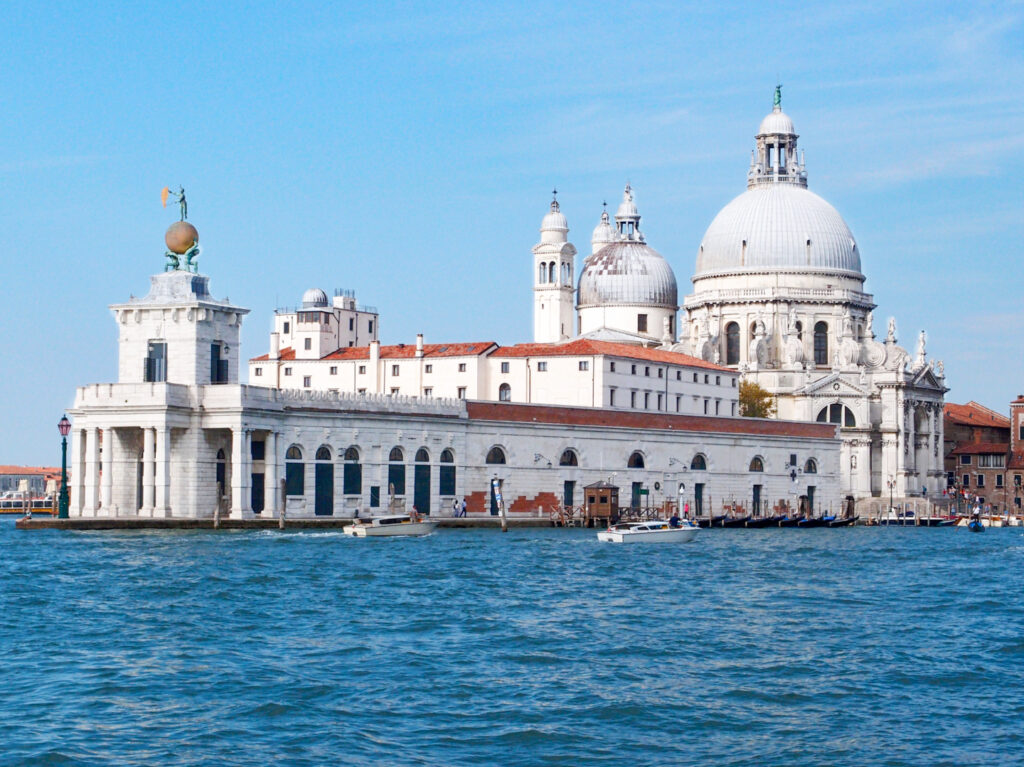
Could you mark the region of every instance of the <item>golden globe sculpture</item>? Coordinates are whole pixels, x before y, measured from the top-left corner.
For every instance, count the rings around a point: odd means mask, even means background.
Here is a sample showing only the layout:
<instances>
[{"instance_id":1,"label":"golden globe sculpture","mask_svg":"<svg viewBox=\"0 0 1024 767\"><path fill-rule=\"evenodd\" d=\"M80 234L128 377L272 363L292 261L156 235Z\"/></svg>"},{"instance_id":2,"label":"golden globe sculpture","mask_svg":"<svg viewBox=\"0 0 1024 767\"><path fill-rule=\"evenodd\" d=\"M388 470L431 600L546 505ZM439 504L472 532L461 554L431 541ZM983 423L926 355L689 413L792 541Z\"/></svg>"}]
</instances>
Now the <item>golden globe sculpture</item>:
<instances>
[{"instance_id":1,"label":"golden globe sculpture","mask_svg":"<svg viewBox=\"0 0 1024 767\"><path fill-rule=\"evenodd\" d=\"M183 221L174 222L167 230L165 236L165 241L168 251L177 255L183 255L197 244L199 240L198 230L188 221Z\"/></svg>"}]
</instances>

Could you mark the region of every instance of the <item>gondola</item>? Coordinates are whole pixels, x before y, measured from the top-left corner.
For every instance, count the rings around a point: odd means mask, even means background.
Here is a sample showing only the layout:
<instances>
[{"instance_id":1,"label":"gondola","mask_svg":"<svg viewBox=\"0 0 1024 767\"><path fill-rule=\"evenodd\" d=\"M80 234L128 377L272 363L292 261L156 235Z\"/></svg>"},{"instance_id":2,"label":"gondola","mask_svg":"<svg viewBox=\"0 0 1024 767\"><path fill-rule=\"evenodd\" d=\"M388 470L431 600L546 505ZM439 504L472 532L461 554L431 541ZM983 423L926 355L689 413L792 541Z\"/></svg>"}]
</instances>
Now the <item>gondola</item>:
<instances>
[{"instance_id":1,"label":"gondola","mask_svg":"<svg viewBox=\"0 0 1024 767\"><path fill-rule=\"evenodd\" d=\"M745 526L748 528L757 528L776 527L783 518L782 516L776 515L775 516L751 518L747 520Z\"/></svg>"},{"instance_id":2,"label":"gondola","mask_svg":"<svg viewBox=\"0 0 1024 767\"><path fill-rule=\"evenodd\" d=\"M730 528L748 527L748 522L753 518L749 515L746 516L742 517L728 518L722 521L721 527Z\"/></svg>"},{"instance_id":3,"label":"gondola","mask_svg":"<svg viewBox=\"0 0 1024 767\"><path fill-rule=\"evenodd\" d=\"M837 518L833 517L831 519L827 518L827 527L843 527L852 525L856 523L856 517Z\"/></svg>"},{"instance_id":4,"label":"gondola","mask_svg":"<svg viewBox=\"0 0 1024 767\"><path fill-rule=\"evenodd\" d=\"M800 520L799 519L797 526L801 528L806 528L823 527L827 525L827 521L821 517L806 517Z\"/></svg>"},{"instance_id":5,"label":"gondola","mask_svg":"<svg viewBox=\"0 0 1024 767\"><path fill-rule=\"evenodd\" d=\"M703 528L716 527L720 527L727 517L727 515L720 515L712 518L702 517L695 520L699 527Z\"/></svg>"},{"instance_id":6,"label":"gondola","mask_svg":"<svg viewBox=\"0 0 1024 767\"><path fill-rule=\"evenodd\" d=\"M785 516L780 519L778 523L778 527L797 527L803 519L803 517L793 517Z\"/></svg>"}]
</instances>

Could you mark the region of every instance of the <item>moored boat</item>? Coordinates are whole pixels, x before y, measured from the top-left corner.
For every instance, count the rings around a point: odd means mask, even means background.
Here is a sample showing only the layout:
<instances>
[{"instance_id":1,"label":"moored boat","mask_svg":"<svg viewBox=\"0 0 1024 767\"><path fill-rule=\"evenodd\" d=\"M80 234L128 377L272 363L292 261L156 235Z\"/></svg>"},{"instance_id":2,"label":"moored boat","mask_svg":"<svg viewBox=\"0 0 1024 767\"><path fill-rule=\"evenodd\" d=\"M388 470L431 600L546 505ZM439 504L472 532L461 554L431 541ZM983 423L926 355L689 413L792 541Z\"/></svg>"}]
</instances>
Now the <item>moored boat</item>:
<instances>
[{"instance_id":1,"label":"moored boat","mask_svg":"<svg viewBox=\"0 0 1024 767\"><path fill-rule=\"evenodd\" d=\"M597 537L599 541L621 543L641 543L688 542L693 540L699 531L699 526L687 521L682 521L678 527L672 527L668 521L662 520L650 520L638 522L623 522L612 525L606 529L598 532Z\"/></svg>"},{"instance_id":2,"label":"moored boat","mask_svg":"<svg viewBox=\"0 0 1024 767\"><path fill-rule=\"evenodd\" d=\"M423 536L432 533L439 523L435 521L420 519L414 519L409 513L376 517L363 521L357 521L350 525L343 527L342 532L355 537L384 537L407 536Z\"/></svg>"}]
</instances>

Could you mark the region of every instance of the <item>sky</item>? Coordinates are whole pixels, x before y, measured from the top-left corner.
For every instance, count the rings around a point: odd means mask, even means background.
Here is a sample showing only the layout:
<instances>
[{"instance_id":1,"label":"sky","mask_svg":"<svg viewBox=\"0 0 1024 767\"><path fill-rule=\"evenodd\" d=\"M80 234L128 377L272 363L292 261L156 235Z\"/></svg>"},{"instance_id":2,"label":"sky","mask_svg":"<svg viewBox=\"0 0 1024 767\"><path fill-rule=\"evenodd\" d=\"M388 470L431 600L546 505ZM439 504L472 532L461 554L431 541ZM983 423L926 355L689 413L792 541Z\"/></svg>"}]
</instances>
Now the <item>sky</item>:
<instances>
[{"instance_id":1,"label":"sky","mask_svg":"<svg viewBox=\"0 0 1024 767\"><path fill-rule=\"evenodd\" d=\"M648 242L668 259L685 296L703 232L721 207L743 191L753 137L779 83L805 152L810 187L840 211L858 240L879 336L895 315L901 343L913 352L919 330L927 330L929 356L944 360L950 401L976 400L1001 412L1024 387L1021 225L1024 221L1024 11L1023 3L568 3L4 3L0 10L0 194L6 243L0 262L4 374L0 380L0 464L59 464L57 421L74 400L76 385L117 380L116 326L107 306L147 292L150 275L163 270L163 233L178 213L160 206L160 189L184 185L203 249L199 264L215 295L251 309L243 327L242 359L266 352L273 309L297 304L308 287L355 289L359 302L379 308L384 343L464 341L523 342L532 338L532 252L555 186L577 248L585 254L604 199L616 206L627 180L632 185Z\"/></svg>"}]
</instances>

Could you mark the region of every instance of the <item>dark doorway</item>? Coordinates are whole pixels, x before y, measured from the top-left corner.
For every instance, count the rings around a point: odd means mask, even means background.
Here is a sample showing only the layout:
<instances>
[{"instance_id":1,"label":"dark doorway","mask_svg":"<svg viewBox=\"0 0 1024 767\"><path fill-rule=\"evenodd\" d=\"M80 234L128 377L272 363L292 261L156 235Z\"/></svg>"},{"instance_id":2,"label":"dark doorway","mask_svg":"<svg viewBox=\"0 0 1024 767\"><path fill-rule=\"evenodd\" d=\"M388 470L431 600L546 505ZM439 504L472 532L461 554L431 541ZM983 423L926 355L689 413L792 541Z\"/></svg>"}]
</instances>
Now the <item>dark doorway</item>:
<instances>
[{"instance_id":1,"label":"dark doorway","mask_svg":"<svg viewBox=\"0 0 1024 767\"><path fill-rule=\"evenodd\" d=\"M574 503L574 495L575 481L564 481L563 501L563 505L567 507L572 507Z\"/></svg>"},{"instance_id":2,"label":"dark doorway","mask_svg":"<svg viewBox=\"0 0 1024 767\"><path fill-rule=\"evenodd\" d=\"M314 510L316 515L332 515L334 490L333 464L327 463L317 463L315 467L315 506Z\"/></svg>"},{"instance_id":3,"label":"dark doorway","mask_svg":"<svg viewBox=\"0 0 1024 767\"><path fill-rule=\"evenodd\" d=\"M642 496L641 495L641 490L643 486L643 482L632 482L631 499L631 508L635 511L640 509Z\"/></svg>"},{"instance_id":4,"label":"dark doorway","mask_svg":"<svg viewBox=\"0 0 1024 767\"><path fill-rule=\"evenodd\" d=\"M144 465L141 459L137 464L137 481L136 510L140 510L142 508L143 498L143 487Z\"/></svg>"},{"instance_id":5,"label":"dark doorway","mask_svg":"<svg viewBox=\"0 0 1024 767\"><path fill-rule=\"evenodd\" d=\"M807 486L807 499L808 509L809 513L813 514L814 512L815 486Z\"/></svg>"},{"instance_id":6,"label":"dark doorway","mask_svg":"<svg viewBox=\"0 0 1024 767\"><path fill-rule=\"evenodd\" d=\"M265 500L264 487L265 477L264 473L251 473L251 505L253 513L260 513L264 510L265 504Z\"/></svg>"},{"instance_id":7,"label":"dark doorway","mask_svg":"<svg viewBox=\"0 0 1024 767\"><path fill-rule=\"evenodd\" d=\"M491 483L490 496L490 512L492 516L497 516L499 512L497 499L495 491L495 487L493 483Z\"/></svg>"},{"instance_id":8,"label":"dark doorway","mask_svg":"<svg viewBox=\"0 0 1024 767\"><path fill-rule=\"evenodd\" d=\"M704 483L695 483L694 488L694 514L698 516L703 516L703 497Z\"/></svg>"},{"instance_id":9,"label":"dark doorway","mask_svg":"<svg viewBox=\"0 0 1024 767\"><path fill-rule=\"evenodd\" d=\"M417 511L422 514L426 515L430 515L430 500L431 496L430 483L430 465L418 463L414 469L414 496L413 501Z\"/></svg>"},{"instance_id":10,"label":"dark doorway","mask_svg":"<svg viewBox=\"0 0 1024 767\"><path fill-rule=\"evenodd\" d=\"M752 510L755 515L760 515L761 504L762 500L762 485L758 484L753 485L752 502Z\"/></svg>"}]
</instances>

